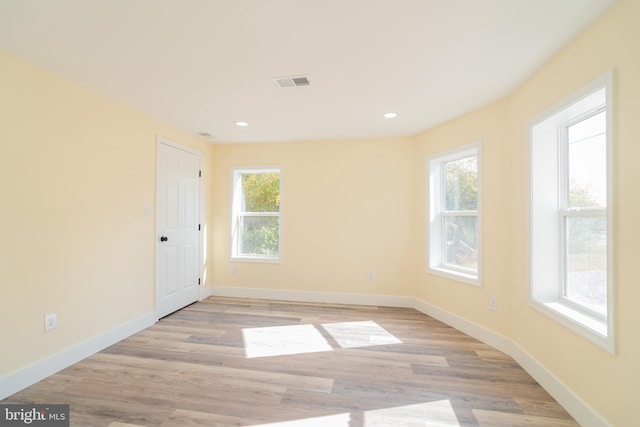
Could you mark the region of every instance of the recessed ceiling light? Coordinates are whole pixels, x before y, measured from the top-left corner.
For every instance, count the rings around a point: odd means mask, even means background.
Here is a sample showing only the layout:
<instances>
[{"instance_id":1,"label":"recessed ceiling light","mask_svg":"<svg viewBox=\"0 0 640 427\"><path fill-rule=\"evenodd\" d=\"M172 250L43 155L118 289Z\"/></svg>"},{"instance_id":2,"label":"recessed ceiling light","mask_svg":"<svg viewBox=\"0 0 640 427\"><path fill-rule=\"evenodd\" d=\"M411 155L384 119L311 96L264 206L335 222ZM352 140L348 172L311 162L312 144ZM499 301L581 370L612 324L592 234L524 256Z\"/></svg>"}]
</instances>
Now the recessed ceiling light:
<instances>
[{"instance_id":1,"label":"recessed ceiling light","mask_svg":"<svg viewBox=\"0 0 640 427\"><path fill-rule=\"evenodd\" d=\"M391 118L396 118L398 115L398 113L394 112L388 112L383 114L383 117L386 118L390 119Z\"/></svg>"},{"instance_id":2,"label":"recessed ceiling light","mask_svg":"<svg viewBox=\"0 0 640 427\"><path fill-rule=\"evenodd\" d=\"M236 121L235 123L236 125L241 127L245 127L249 125L248 122L242 121Z\"/></svg>"}]
</instances>

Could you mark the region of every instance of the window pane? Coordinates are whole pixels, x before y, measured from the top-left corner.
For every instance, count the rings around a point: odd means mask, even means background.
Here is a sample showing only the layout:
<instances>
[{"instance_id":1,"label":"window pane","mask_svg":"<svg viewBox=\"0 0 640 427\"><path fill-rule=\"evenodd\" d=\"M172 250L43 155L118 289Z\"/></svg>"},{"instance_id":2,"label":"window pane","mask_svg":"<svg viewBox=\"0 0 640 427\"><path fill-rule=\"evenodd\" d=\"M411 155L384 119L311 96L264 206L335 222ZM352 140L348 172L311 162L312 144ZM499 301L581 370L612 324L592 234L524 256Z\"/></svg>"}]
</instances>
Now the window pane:
<instances>
[{"instance_id":1,"label":"window pane","mask_svg":"<svg viewBox=\"0 0 640 427\"><path fill-rule=\"evenodd\" d=\"M568 154L569 194L568 207L606 207L606 114L603 112L568 127Z\"/></svg>"},{"instance_id":2,"label":"window pane","mask_svg":"<svg viewBox=\"0 0 640 427\"><path fill-rule=\"evenodd\" d=\"M607 226L605 217L580 217L573 216L565 218L567 241L567 273L565 292L565 296L579 303L599 312L606 313L607 295Z\"/></svg>"},{"instance_id":3,"label":"window pane","mask_svg":"<svg viewBox=\"0 0 640 427\"><path fill-rule=\"evenodd\" d=\"M445 163L444 171L445 175L445 210L449 211L458 210L477 210L477 156L469 157Z\"/></svg>"},{"instance_id":4,"label":"window pane","mask_svg":"<svg viewBox=\"0 0 640 427\"><path fill-rule=\"evenodd\" d=\"M242 210L246 212L279 212L280 196L280 179L278 173L256 173L252 174L242 174L243 209Z\"/></svg>"},{"instance_id":5,"label":"window pane","mask_svg":"<svg viewBox=\"0 0 640 427\"><path fill-rule=\"evenodd\" d=\"M445 216L444 220L445 230L445 264L464 268L468 269L477 270L477 216Z\"/></svg>"},{"instance_id":6,"label":"window pane","mask_svg":"<svg viewBox=\"0 0 640 427\"><path fill-rule=\"evenodd\" d=\"M240 218L241 223L240 242L239 252L243 255L260 255L277 256L279 243L279 217L258 217L244 216Z\"/></svg>"}]
</instances>

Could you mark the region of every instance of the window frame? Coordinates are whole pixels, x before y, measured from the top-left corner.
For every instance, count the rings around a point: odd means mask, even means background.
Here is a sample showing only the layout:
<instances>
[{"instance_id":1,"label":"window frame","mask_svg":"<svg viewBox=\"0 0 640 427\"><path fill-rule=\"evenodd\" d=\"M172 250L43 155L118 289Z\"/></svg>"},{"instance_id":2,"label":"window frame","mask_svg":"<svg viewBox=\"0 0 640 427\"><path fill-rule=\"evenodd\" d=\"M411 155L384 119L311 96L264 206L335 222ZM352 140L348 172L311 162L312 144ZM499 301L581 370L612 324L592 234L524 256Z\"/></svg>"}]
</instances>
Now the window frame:
<instances>
[{"instance_id":1,"label":"window frame","mask_svg":"<svg viewBox=\"0 0 640 427\"><path fill-rule=\"evenodd\" d=\"M529 224L529 282L528 299L531 306L571 330L591 341L611 353L615 353L613 254L614 235L613 132L613 71L609 71L586 85L534 118L529 123ZM607 297L606 312L602 313L566 296L568 279L568 250L569 242L567 220L573 217L604 217L606 222L606 289ZM571 207L568 202L569 180L569 161L567 131L569 127L595 116L606 111L606 207ZM556 235L544 243L542 237L549 234ZM540 196L546 192L554 192L553 196ZM555 221L551 217L551 211L555 212ZM604 89L604 95L597 94Z\"/></svg>"},{"instance_id":2,"label":"window frame","mask_svg":"<svg viewBox=\"0 0 640 427\"><path fill-rule=\"evenodd\" d=\"M570 162L568 129L572 126L581 123L602 113L607 113L606 104L596 108L592 108L574 117L569 121L560 125L558 141L559 149L559 192L560 196L558 209L562 256L560 261L561 279L559 297L562 303L602 321L606 321L606 313L602 313L568 297L569 249L570 240L568 236L569 228L567 224L569 218L603 217L608 220L607 207L571 207L569 202L570 186Z\"/></svg>"},{"instance_id":3,"label":"window frame","mask_svg":"<svg viewBox=\"0 0 640 427\"><path fill-rule=\"evenodd\" d=\"M482 286L482 145L481 140L435 154L426 158L427 208L426 269L428 273L476 286ZM475 156L477 163L477 201L476 210L447 210L444 171L447 163ZM446 262L445 219L449 217L476 217L477 270L466 268Z\"/></svg>"},{"instance_id":4,"label":"window frame","mask_svg":"<svg viewBox=\"0 0 640 427\"><path fill-rule=\"evenodd\" d=\"M283 250L282 246L283 238L283 223L282 219L283 203L283 170L281 166L240 166L231 168L230 177L231 212L230 219L230 261L270 263L281 263L283 259ZM249 212L241 210L242 184L242 176L252 174L270 174L276 172L279 176L279 190L280 200L278 212ZM278 255L247 254L240 252L240 247L241 237L240 232L242 229L241 224L243 219L250 217L274 217L278 218Z\"/></svg>"}]
</instances>

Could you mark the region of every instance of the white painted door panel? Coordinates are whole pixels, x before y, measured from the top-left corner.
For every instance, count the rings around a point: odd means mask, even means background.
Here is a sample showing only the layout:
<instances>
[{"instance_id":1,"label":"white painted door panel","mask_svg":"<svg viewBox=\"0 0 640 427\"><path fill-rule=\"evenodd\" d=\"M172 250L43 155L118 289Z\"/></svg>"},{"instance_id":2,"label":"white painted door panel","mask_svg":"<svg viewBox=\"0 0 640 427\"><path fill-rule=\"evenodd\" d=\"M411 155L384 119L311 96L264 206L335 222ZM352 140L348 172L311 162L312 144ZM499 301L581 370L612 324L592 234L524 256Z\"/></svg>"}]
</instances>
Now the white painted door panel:
<instances>
[{"instance_id":1,"label":"white painted door panel","mask_svg":"<svg viewBox=\"0 0 640 427\"><path fill-rule=\"evenodd\" d=\"M199 176L201 158L199 154L160 142L158 146L157 179L157 228L156 307L158 318L162 317L198 300L199 294L200 262L200 180Z\"/></svg>"}]
</instances>

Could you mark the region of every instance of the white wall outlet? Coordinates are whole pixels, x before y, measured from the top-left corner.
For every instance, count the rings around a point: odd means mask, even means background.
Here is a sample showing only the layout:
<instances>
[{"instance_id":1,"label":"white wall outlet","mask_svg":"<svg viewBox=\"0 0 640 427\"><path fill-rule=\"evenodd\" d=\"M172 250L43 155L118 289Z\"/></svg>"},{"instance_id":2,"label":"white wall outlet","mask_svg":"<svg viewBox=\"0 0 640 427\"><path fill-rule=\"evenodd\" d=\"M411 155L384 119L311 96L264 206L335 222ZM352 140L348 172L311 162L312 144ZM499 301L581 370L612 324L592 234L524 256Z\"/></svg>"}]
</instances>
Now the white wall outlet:
<instances>
[{"instance_id":1,"label":"white wall outlet","mask_svg":"<svg viewBox=\"0 0 640 427\"><path fill-rule=\"evenodd\" d=\"M57 314L55 313L45 314L45 332L55 329L57 325Z\"/></svg>"},{"instance_id":2,"label":"white wall outlet","mask_svg":"<svg viewBox=\"0 0 640 427\"><path fill-rule=\"evenodd\" d=\"M373 271L368 271L367 273L367 277L368 281L374 281L375 279L375 275Z\"/></svg>"},{"instance_id":3,"label":"white wall outlet","mask_svg":"<svg viewBox=\"0 0 640 427\"><path fill-rule=\"evenodd\" d=\"M497 311L497 296L489 296L488 302L488 306L489 310L496 311Z\"/></svg>"},{"instance_id":4,"label":"white wall outlet","mask_svg":"<svg viewBox=\"0 0 640 427\"><path fill-rule=\"evenodd\" d=\"M231 265L231 274L233 275L237 275L238 271L238 270L237 266L233 265L232 267Z\"/></svg>"}]
</instances>

